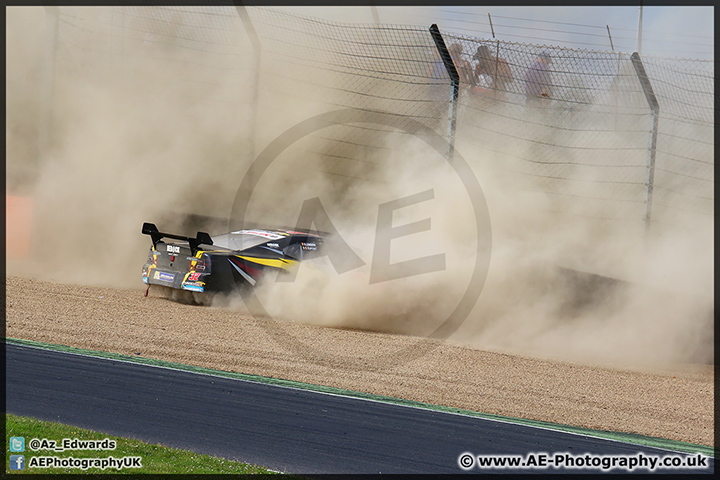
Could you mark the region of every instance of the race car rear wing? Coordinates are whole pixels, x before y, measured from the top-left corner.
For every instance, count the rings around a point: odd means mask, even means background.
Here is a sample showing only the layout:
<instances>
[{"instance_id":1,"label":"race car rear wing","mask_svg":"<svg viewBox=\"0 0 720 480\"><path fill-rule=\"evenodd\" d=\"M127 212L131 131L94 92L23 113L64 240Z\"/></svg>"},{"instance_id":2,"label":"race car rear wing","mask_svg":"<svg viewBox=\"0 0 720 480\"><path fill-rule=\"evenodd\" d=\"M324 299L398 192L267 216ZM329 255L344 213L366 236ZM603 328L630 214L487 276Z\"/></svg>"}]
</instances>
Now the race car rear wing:
<instances>
[{"instance_id":1,"label":"race car rear wing","mask_svg":"<svg viewBox=\"0 0 720 480\"><path fill-rule=\"evenodd\" d=\"M193 256L196 253L200 244L209 245L213 245L213 241L209 234L205 232L197 232L196 237L195 238L159 232L155 224L144 222L142 228L142 234L150 235L153 243L154 248L162 238L169 238L188 242Z\"/></svg>"}]
</instances>

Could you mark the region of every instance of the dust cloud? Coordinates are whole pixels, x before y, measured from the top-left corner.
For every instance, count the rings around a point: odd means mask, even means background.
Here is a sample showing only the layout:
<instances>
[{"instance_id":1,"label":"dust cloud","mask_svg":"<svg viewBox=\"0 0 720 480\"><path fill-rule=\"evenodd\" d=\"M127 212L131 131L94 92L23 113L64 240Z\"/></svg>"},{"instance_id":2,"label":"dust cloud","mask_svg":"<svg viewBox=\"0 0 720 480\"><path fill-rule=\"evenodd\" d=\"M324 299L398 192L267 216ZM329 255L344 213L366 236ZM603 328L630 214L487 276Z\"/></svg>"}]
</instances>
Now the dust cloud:
<instances>
[{"instance_id":1,"label":"dust cloud","mask_svg":"<svg viewBox=\"0 0 720 480\"><path fill-rule=\"evenodd\" d=\"M159 61L141 40L124 48L134 67L118 75L57 75L54 93L49 147L37 161L36 135L43 117L40 99L45 26L43 9L8 8L7 190L34 197L33 256L21 265L9 265L8 273L30 274L52 281L141 289L140 270L151 242L139 232L143 221L155 222L163 232L181 228L184 214L229 219L236 191L248 165L247 151L256 151L292 125L326 109L310 99L321 95L326 104L333 104L332 93L305 85L302 93L282 94L276 83L260 93L265 110L250 126L245 113L250 104L252 57L241 58L243 68L213 73L212 87L174 80L188 75L187 64L203 64L203 52L184 52L177 62ZM501 168L493 155L464 144L462 149L482 186L491 218L492 248L485 286L473 311L450 339L482 348L600 364L653 365L668 362L711 362L713 351L713 232L711 220L686 228L661 225L647 233L641 225L574 216L575 201L541 193L526 177ZM289 147L258 181L245 220L262 225L295 227L303 201L318 197L342 240L363 261L363 266L339 274L330 256L302 263L294 282L267 282L256 291L268 314L285 321L429 336L457 306L469 283L477 254L476 219L462 181L442 157L418 139L394 132L353 131L362 138L373 137L374 149L343 150L343 156L357 160L344 166L327 167L334 127ZM392 227L430 220L429 229L391 239L391 264L443 254L443 267L393 280L369 284L378 234L377 219L380 205L431 190L432 199L394 210ZM253 150L248 145L251 130L258 140ZM287 68L264 66L290 77ZM233 108L220 108L232 98Z\"/></svg>"},{"instance_id":2,"label":"dust cloud","mask_svg":"<svg viewBox=\"0 0 720 480\"><path fill-rule=\"evenodd\" d=\"M711 219L694 224L693 229L669 225L656 225L647 232L642 222L633 223L567 214L578 210L577 198L558 199L518 187L521 183L500 172L494 181L484 183L493 222L493 250L487 282L473 314L453 338L483 348L568 361L578 361L617 366L655 366L683 362L712 363L714 342L713 233Z\"/></svg>"},{"instance_id":3,"label":"dust cloud","mask_svg":"<svg viewBox=\"0 0 720 480\"><path fill-rule=\"evenodd\" d=\"M337 232L328 242L329 252L339 252L342 244L361 260L345 272L335 253L302 263L293 282L270 282L259 288L257 293L268 313L274 317L328 326L420 335L431 335L453 311L468 285L477 252L476 225L472 205L460 179L444 158L417 139L408 141L390 133L386 140L393 144L393 156L383 152L371 177L357 182L338 196L332 196L335 191L331 177L323 187L307 193L300 189L301 195L288 203L286 225L296 226L300 205L311 196L319 195L323 208L312 226L320 231L326 214ZM374 276L384 280L382 267L402 263L406 267L386 281L369 282ZM377 224L381 209L392 212L389 232ZM413 224L420 225L416 233L406 234L402 229ZM378 257L383 245L389 245L389 259ZM422 262L433 258L437 263L427 265ZM277 178L268 172L269 183ZM404 198L409 204L400 206Z\"/></svg>"},{"instance_id":4,"label":"dust cloud","mask_svg":"<svg viewBox=\"0 0 720 480\"><path fill-rule=\"evenodd\" d=\"M664 224L647 231L642 221L633 223L570 214L578 211L577 198L555 198L534 188L528 178L497 168L495 158L475 162L475 173L481 181L491 217L492 245L489 270L481 295L473 311L449 339L480 348L553 359L625 367L667 366L678 362L711 363L713 356L713 234L711 222L695 224L693 230ZM275 318L339 328L353 328L424 336L431 335L456 308L469 282L477 251L476 226L470 202L455 172L429 151L394 145L406 154L391 170L403 175L382 174L382 182L367 182L346 193L345 203L326 205L329 217L340 220L334 226L367 264L348 273L338 274L326 258L303 264L294 283L269 283L256 290L267 312ZM443 252L447 263L445 270L369 285L378 205L429 189L437 193L433 201L394 211L393 227L431 218L432 231L392 239L393 262L416 259ZM285 221L292 226L298 210L288 209L293 212ZM480 158L469 148L462 151L467 158ZM292 206L311 194L305 191Z\"/></svg>"},{"instance_id":5,"label":"dust cloud","mask_svg":"<svg viewBox=\"0 0 720 480\"><path fill-rule=\"evenodd\" d=\"M7 191L32 195L34 202L32 257L18 267L21 271L57 281L140 289L140 269L146 258L150 239L140 233L142 223L149 220L168 232L180 227L182 218L189 213L214 217L225 217L244 167L246 120L240 114L246 100L237 93L249 90L242 64L233 69L200 73L205 53L177 47L164 30L157 34L125 39L121 53L98 57L95 49L78 50L70 29L65 33L64 42L57 46L57 64L52 86L52 108L48 115L39 103L48 87L46 72L47 27L44 8L8 7L8 48ZM96 38L83 29L77 43L104 46L110 37L99 22ZM49 146L40 153L37 146L42 126L48 124ZM177 14L172 21L189 22ZM33 112L33 122L25 120ZM100 10L78 9L83 12Z\"/></svg>"}]
</instances>

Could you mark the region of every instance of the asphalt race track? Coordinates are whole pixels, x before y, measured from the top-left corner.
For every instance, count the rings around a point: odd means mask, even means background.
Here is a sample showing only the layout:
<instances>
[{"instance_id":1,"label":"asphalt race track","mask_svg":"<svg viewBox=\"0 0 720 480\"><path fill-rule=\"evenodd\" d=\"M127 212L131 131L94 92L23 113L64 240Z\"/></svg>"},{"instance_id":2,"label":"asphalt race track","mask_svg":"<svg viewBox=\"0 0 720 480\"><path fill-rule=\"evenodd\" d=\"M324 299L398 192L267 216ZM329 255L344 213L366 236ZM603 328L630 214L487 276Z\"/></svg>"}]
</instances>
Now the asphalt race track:
<instances>
[{"instance_id":1,"label":"asphalt race track","mask_svg":"<svg viewBox=\"0 0 720 480\"><path fill-rule=\"evenodd\" d=\"M108 359L10 344L6 344L6 412L64 423L107 433L247 462L290 473L463 473L458 464L460 454L467 452L477 455L526 455L530 452L606 455L632 455L661 456L673 453L666 450L545 429L367 400ZM653 471L669 473L714 473L714 461L709 459L709 469L670 469ZM533 469L533 473L551 473L553 469ZM490 473L494 470L475 468L471 472ZM503 469L494 472L517 473L523 471ZM600 472L587 470L569 470L576 473ZM635 469L636 473L648 473L646 469Z\"/></svg>"}]
</instances>

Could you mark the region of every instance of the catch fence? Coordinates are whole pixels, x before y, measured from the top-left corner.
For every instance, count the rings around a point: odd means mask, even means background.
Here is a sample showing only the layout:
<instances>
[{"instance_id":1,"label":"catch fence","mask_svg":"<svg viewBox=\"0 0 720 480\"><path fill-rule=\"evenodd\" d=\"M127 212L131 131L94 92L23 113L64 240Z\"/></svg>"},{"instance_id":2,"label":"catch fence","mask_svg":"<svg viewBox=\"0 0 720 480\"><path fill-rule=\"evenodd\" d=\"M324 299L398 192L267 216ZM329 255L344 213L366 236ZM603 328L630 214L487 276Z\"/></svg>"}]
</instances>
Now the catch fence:
<instances>
[{"instance_id":1,"label":"catch fence","mask_svg":"<svg viewBox=\"0 0 720 480\"><path fill-rule=\"evenodd\" d=\"M343 24L299 16L266 7L203 6L169 7L128 7L58 8L54 90L83 77L116 86L120 96L146 95L147 106L168 90L181 97L176 115L193 122L208 124L239 161L236 174L240 176L255 156L279 134L312 115L343 108L386 113L395 119L395 128L376 125L339 125L313 133L301 146L307 154L301 164L288 161L287 168L298 174L312 172L333 180L339 193L356 183L383 179L393 155L402 154L387 135L412 136L417 121L445 137L452 90L447 72L437 68L438 54L427 26ZM692 59L644 57L640 58L659 106L656 142L653 146L653 114L630 53L580 50L459 35L441 30L447 47L460 50L455 65L473 73L461 81L455 146L474 167L486 163L519 176L528 187L558 199L557 208L564 215L643 223L648 211L648 178L652 178L652 222L691 227L714 217L714 62ZM536 105L527 105L528 72L541 54L550 57L548 97ZM489 74L474 75L480 53L489 52ZM497 73L505 64L508 70L501 82ZM653 177L647 177L652 155ZM221 216L219 211L193 212ZM204 159L212 167L214 158Z\"/></svg>"}]
</instances>

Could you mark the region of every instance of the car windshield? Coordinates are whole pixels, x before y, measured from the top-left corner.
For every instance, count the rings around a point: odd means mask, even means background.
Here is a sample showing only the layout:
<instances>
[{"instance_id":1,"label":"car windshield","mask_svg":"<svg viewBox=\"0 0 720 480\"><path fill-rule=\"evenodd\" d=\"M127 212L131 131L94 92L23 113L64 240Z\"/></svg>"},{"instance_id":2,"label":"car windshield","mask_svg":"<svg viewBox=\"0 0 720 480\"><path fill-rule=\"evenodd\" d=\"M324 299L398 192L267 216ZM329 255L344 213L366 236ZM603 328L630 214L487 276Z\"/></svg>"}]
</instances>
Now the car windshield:
<instances>
[{"instance_id":1,"label":"car windshield","mask_svg":"<svg viewBox=\"0 0 720 480\"><path fill-rule=\"evenodd\" d=\"M283 236L272 232L261 230L243 230L213 237L213 244L217 246L234 250L244 250L266 242L283 238Z\"/></svg>"}]
</instances>

